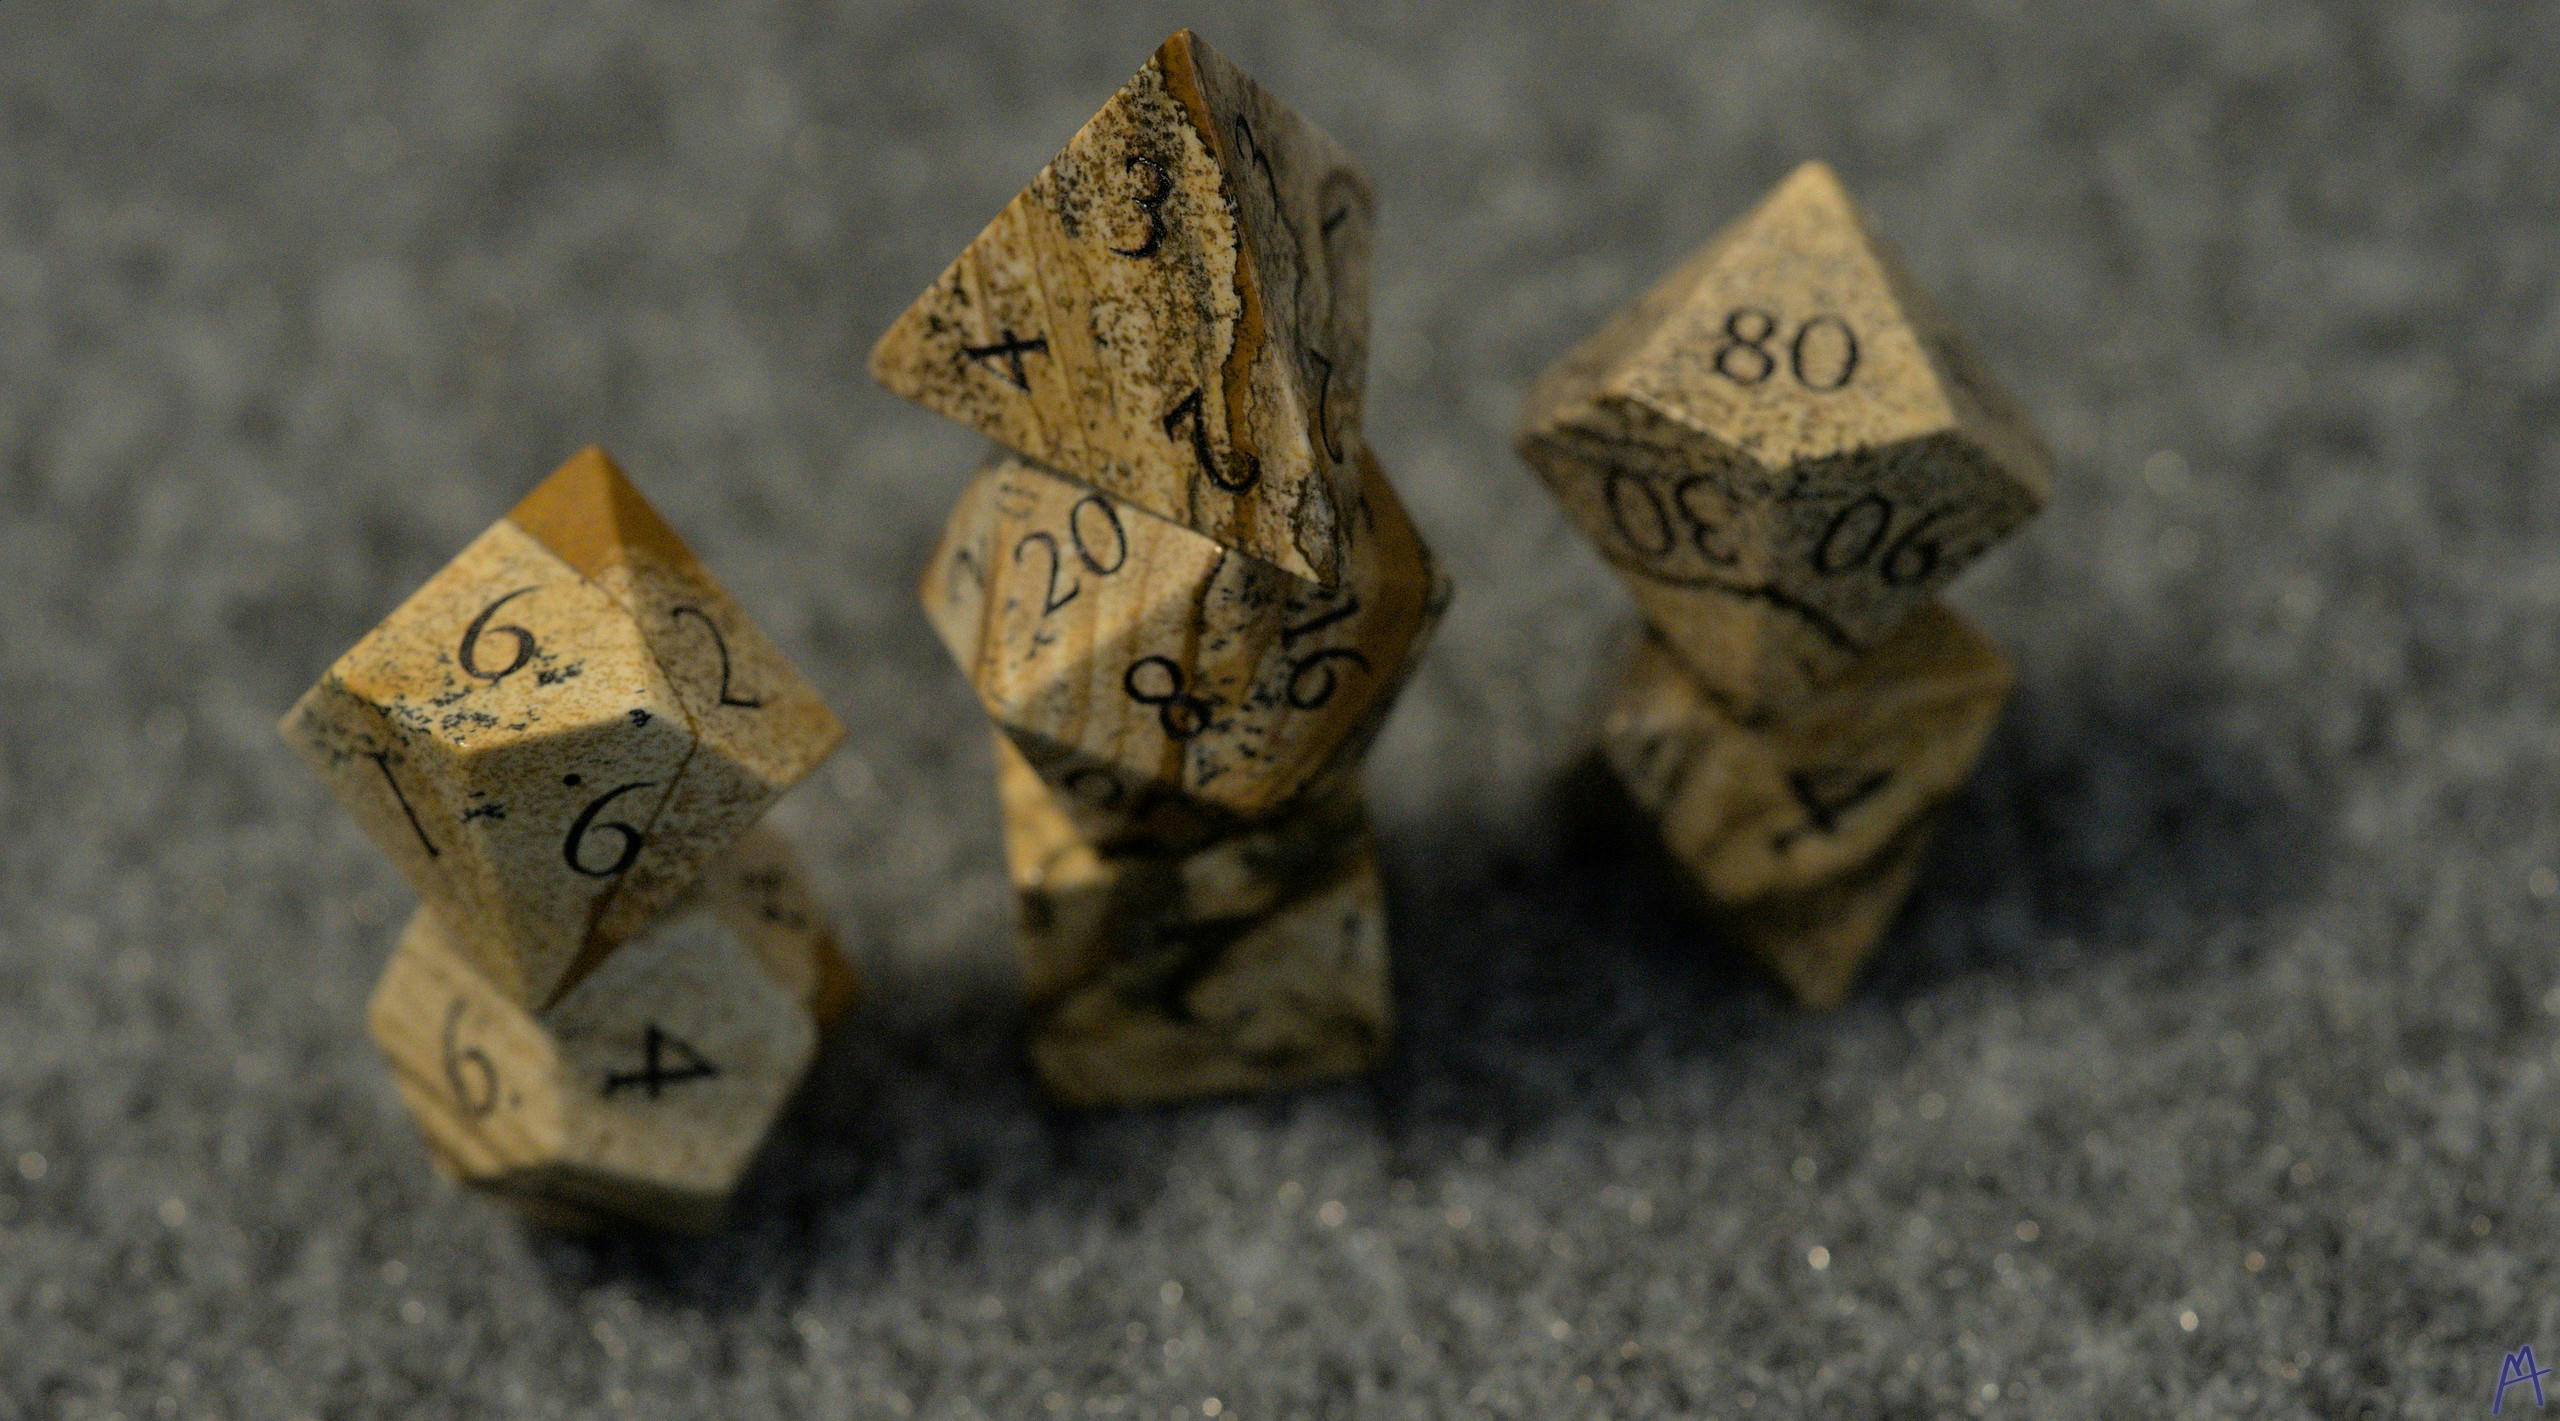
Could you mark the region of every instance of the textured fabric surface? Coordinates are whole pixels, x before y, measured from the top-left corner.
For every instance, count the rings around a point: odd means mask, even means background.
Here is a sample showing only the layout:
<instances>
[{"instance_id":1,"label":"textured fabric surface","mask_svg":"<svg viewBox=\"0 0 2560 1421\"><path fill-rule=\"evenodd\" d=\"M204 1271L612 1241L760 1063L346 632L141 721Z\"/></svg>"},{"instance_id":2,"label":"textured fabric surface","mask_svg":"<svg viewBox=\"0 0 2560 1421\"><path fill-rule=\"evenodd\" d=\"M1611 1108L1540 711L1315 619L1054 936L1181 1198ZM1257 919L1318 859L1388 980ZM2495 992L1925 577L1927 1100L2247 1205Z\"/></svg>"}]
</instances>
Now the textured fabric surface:
<instances>
[{"instance_id":1,"label":"textured fabric surface","mask_svg":"<svg viewBox=\"0 0 2560 1421\"><path fill-rule=\"evenodd\" d=\"M1875 4L1304 6L294 4L37 0L0 14L0 1417L143 1417L2460 1416L2486 1409L2508 1348L2557 1359L2560 681L2560 33L2535 6ZM1042 1109L1021 1071L983 721L913 606L911 582L978 446L868 385L868 342L1170 29L1189 22L1365 159L1382 197L1370 435L1459 585L1457 605L1374 761L1405 1027L1378 1078L1275 1100L1085 1116ZM271 728L323 666L575 446L605 442L849 723L849 745L779 810L873 986L718 1236L588 1243L537 1235L433 1175L359 1017L410 896ZM2021 690L1878 969L1838 1014L1797 1013L1557 807L1630 606L1506 445L1514 401L1537 369L1804 156L1828 157L2058 448L2058 503L1956 591L2020 662Z\"/></svg>"}]
</instances>

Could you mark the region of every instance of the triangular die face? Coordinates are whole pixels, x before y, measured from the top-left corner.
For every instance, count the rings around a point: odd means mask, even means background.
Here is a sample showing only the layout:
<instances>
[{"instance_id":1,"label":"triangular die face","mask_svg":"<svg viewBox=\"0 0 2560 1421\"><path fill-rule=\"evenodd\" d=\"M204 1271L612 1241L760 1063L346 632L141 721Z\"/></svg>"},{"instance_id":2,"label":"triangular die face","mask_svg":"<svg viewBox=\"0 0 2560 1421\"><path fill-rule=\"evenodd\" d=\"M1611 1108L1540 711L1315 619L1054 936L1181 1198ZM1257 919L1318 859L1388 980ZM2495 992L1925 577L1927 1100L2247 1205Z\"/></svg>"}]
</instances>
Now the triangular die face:
<instances>
[{"instance_id":1,"label":"triangular die face","mask_svg":"<svg viewBox=\"0 0 2560 1421\"><path fill-rule=\"evenodd\" d=\"M1957 421L1929 352L1907 316L1868 229L1836 175L1818 162L1802 166L1717 240L1715 256L1678 311L1625 367L1615 387L1729 443L1769 468L1941 430Z\"/></svg>"},{"instance_id":2,"label":"triangular die face","mask_svg":"<svg viewBox=\"0 0 2560 1421\"><path fill-rule=\"evenodd\" d=\"M1357 421L1366 354L1367 183L1331 143L1185 31L1169 40L879 340L870 367L882 384L1043 463L1298 576L1329 584L1340 572L1343 510L1357 491Z\"/></svg>"},{"instance_id":3,"label":"triangular die face","mask_svg":"<svg viewBox=\"0 0 2560 1421\"><path fill-rule=\"evenodd\" d=\"M599 580L606 571L639 552L699 572L699 564L683 541L655 510L604 450L592 445L580 450L522 499L505 518L590 580Z\"/></svg>"},{"instance_id":4,"label":"triangular die face","mask_svg":"<svg viewBox=\"0 0 2560 1421\"><path fill-rule=\"evenodd\" d=\"M1924 348L1941 389L1963 435L1980 449L1986 462L2018 486L2030 508L2042 507L2051 497L2052 454L2023 411L1978 358L1937 306L1918 286L1888 243L1870 232L1872 250L1910 326Z\"/></svg>"}]
</instances>

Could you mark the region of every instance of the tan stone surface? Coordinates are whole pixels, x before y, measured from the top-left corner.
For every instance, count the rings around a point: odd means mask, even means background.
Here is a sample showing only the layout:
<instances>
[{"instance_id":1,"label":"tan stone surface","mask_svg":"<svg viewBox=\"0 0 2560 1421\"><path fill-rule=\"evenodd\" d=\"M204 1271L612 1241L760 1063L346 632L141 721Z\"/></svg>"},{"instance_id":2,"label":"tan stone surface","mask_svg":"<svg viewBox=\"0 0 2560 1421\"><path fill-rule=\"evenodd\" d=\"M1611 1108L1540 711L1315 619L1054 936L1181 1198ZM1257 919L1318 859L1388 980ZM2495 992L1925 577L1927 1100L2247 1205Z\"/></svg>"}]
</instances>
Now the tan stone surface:
<instances>
[{"instance_id":1,"label":"tan stone surface","mask_svg":"<svg viewBox=\"0 0 2560 1421\"><path fill-rule=\"evenodd\" d=\"M2050 494L2050 460L2038 438L1914 286L1827 167L1811 162L1543 376L1522 404L1519 447L1704 682L1745 717L1780 712L1877 644L1935 589L2038 509Z\"/></svg>"},{"instance_id":2,"label":"tan stone surface","mask_svg":"<svg viewBox=\"0 0 2560 1421\"><path fill-rule=\"evenodd\" d=\"M468 1183L521 1199L567 1223L600 1215L675 1228L702 1228L716 1222L741 1174L813 1057L819 1028L790 992L707 913L683 913L615 951L553 1007L537 1014L507 998L472 962L432 909L421 909L405 931L367 1009L372 1032L440 1163Z\"/></svg>"},{"instance_id":3,"label":"tan stone surface","mask_svg":"<svg viewBox=\"0 0 2560 1421\"><path fill-rule=\"evenodd\" d=\"M1366 819L1354 781L1249 830L1192 853L1106 853L1078 835L1071 818L1025 760L999 735L997 745L1009 864L1018 897L1018 937L1031 1012L1030 1054L1044 1086L1064 1103L1127 1104L1295 1085L1370 1069L1384 1052L1392 1022L1384 912Z\"/></svg>"},{"instance_id":4,"label":"tan stone surface","mask_svg":"<svg viewBox=\"0 0 2560 1421\"><path fill-rule=\"evenodd\" d=\"M725 592L602 449L590 447L574 456L507 515L508 520L538 538L627 611L673 686L704 752L690 762L682 794L670 798L649 828L650 849L633 865L596 933L607 944L637 931L785 791L834 751L844 730L803 677Z\"/></svg>"},{"instance_id":5,"label":"tan stone surface","mask_svg":"<svg viewBox=\"0 0 2560 1421\"><path fill-rule=\"evenodd\" d=\"M428 903L436 907L501 992L533 1006L551 1002L613 947L662 912L772 798L831 749L842 732L808 688L717 588L598 450L573 459L356 644L285 717L281 727ZM706 628L719 628L731 654L731 696L757 705L720 705L717 654Z\"/></svg>"},{"instance_id":6,"label":"tan stone surface","mask_svg":"<svg viewBox=\"0 0 2560 1421\"><path fill-rule=\"evenodd\" d=\"M1843 1001L1910 893L1937 818L1933 813L1911 824L1864 861L1816 886L1717 911L1714 915L1723 930L1771 970L1801 1005L1829 1010Z\"/></svg>"},{"instance_id":7,"label":"tan stone surface","mask_svg":"<svg viewBox=\"0 0 2560 1421\"><path fill-rule=\"evenodd\" d=\"M780 835L760 824L747 830L700 880L701 902L751 951L772 977L813 1016L821 1031L831 1028L860 997L859 979L834 936L794 852Z\"/></svg>"},{"instance_id":8,"label":"tan stone surface","mask_svg":"<svg viewBox=\"0 0 2560 1421\"><path fill-rule=\"evenodd\" d=\"M1731 907L1817 888L1855 870L1958 789L1972 771L2009 691L2012 673L1998 646L1942 604L1930 602L1837 682L1781 720L1747 728L1708 698L1657 640L1641 646L1602 727L1602 752L1636 803L1656 820L1666 847L1713 903Z\"/></svg>"},{"instance_id":9,"label":"tan stone surface","mask_svg":"<svg viewBox=\"0 0 2560 1421\"><path fill-rule=\"evenodd\" d=\"M1365 841L1366 823L1356 772L1330 776L1312 793L1280 815L1189 851L1110 850L1083 833L1063 796L1051 789L1001 732L994 741L1009 871L1017 894L1017 922L1027 997L1038 1006L1106 969L1134 934L1159 921L1242 920L1267 914L1311 885L1338 872L1351 847Z\"/></svg>"},{"instance_id":10,"label":"tan stone surface","mask_svg":"<svg viewBox=\"0 0 2560 1421\"><path fill-rule=\"evenodd\" d=\"M1392 1012L1385 913L1374 849L1363 837L1338 875L1258 916L1189 919L1170 912L1131 920L1120 951L1099 974L1061 994L1041 1012L1030 1034L1030 1057L1044 1087L1062 1102L1078 1105L1138 1104L1244 1091L1287 1088L1372 1070L1390 1043Z\"/></svg>"},{"instance_id":11,"label":"tan stone surface","mask_svg":"<svg viewBox=\"0 0 2560 1421\"><path fill-rule=\"evenodd\" d=\"M929 618L995 717L1044 777L1067 797L1085 834L1114 843L1127 836L1179 842L1270 813L1299 794L1349 747L1364 746L1448 594L1390 484L1364 454L1365 474L1341 579L1333 588L1317 587L1059 475L1008 456L987 467L964 494L919 588Z\"/></svg>"},{"instance_id":12,"label":"tan stone surface","mask_svg":"<svg viewBox=\"0 0 2560 1421\"><path fill-rule=\"evenodd\" d=\"M887 387L1041 462L1300 577L1329 584L1339 576L1361 477L1357 456L1366 359L1369 232L1374 203L1365 177L1332 142L1186 30L1172 35L877 343L870 370Z\"/></svg>"},{"instance_id":13,"label":"tan stone surface","mask_svg":"<svg viewBox=\"0 0 2560 1421\"><path fill-rule=\"evenodd\" d=\"M485 533L338 661L283 721L283 729L425 899L445 916L498 987L520 1002L545 1003L569 982L650 823L680 780L694 748L685 713L638 630L615 602L510 523L501 522Z\"/></svg>"}]
</instances>

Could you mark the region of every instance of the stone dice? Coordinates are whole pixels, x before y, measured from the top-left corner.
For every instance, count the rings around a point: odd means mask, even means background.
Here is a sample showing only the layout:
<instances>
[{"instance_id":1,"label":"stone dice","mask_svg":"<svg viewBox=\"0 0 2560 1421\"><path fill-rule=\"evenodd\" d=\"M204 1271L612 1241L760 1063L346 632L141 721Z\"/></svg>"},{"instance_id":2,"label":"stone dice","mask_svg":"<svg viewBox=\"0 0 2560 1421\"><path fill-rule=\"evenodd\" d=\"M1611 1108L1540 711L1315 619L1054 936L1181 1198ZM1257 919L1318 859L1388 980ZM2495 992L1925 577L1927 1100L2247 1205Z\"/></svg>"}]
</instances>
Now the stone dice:
<instances>
[{"instance_id":1,"label":"stone dice","mask_svg":"<svg viewBox=\"0 0 2560 1421\"><path fill-rule=\"evenodd\" d=\"M927 616L998 726L999 778L1031 1016L1027 1054L1046 1089L1067 1103L1104 1106L1302 1084L1368 1069L1385 1052L1390 1022L1384 894L1358 788L1358 766L1448 599L1448 587L1361 434L1371 198L1367 181L1332 142L1187 31L1164 44L879 340L870 369L885 386L987 434L1006 448L964 492L920 585Z\"/></svg>"},{"instance_id":2,"label":"stone dice","mask_svg":"<svg viewBox=\"0 0 2560 1421\"><path fill-rule=\"evenodd\" d=\"M495 1110L474 1112L476 1073L415 1069L420 1051L479 1021L511 1043L536 1042L562 1063L598 1016L654 1021L673 1009L661 996L702 991L689 976L716 961L738 969L710 999L760 1002L739 1030L806 1038L812 1005L834 1011L851 982L832 945L772 950L773 923L742 922L742 943L679 955L681 970L643 967L667 955L662 945L620 952L698 886L777 796L820 762L843 734L833 715L600 449L577 454L338 659L280 726L424 900L373 1009L378 1032L423 1120L439 1082L448 1116L501 1133ZM763 1080L764 1095L711 1108L757 1137L807 1058L805 1043L726 1068L731 1083ZM526 1109L552 1109L558 1128L520 1137L559 1140L591 1126L623 1139L627 1131L588 1119L610 1097L532 1089ZM565 1169L576 1149L469 1143L459 1127L439 1141L448 1160L533 1159ZM780 902L808 911L785 851L772 844L746 850ZM744 1156L717 1155L718 1165L666 1185L698 1205ZM455 1003L452 1032L418 1019L405 983ZM635 1201L652 1186L625 1161L620 1174ZM632 1216L665 1220L669 1210L635 1204Z\"/></svg>"},{"instance_id":3,"label":"stone dice","mask_svg":"<svg viewBox=\"0 0 2560 1421\"><path fill-rule=\"evenodd\" d=\"M1911 281L1827 167L1810 163L1540 377L1522 405L1517 447L1632 590L1650 634L1604 722L1601 752L1717 915L1805 1001L1828 1005L1845 993L1911 884L1932 810L1960 787L1981 752L2011 679L1996 647L1933 597L1950 578L2040 508L2051 492L2050 459L2034 432Z\"/></svg>"}]
</instances>

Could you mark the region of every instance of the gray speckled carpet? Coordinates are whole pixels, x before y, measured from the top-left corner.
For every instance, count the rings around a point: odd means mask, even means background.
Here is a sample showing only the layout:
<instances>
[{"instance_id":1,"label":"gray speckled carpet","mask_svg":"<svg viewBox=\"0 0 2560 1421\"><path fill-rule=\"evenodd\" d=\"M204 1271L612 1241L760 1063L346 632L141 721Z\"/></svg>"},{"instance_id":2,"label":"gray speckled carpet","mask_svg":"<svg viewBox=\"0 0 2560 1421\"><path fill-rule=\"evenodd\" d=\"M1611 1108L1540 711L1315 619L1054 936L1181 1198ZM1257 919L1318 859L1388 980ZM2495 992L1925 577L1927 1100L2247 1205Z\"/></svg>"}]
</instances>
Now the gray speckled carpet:
<instances>
[{"instance_id":1,"label":"gray speckled carpet","mask_svg":"<svg viewBox=\"0 0 2560 1421\"><path fill-rule=\"evenodd\" d=\"M1858 4L1126 5L335 5L34 0L0 8L0 1417L766 1417L2473 1416L2512 1347L2560 1359L2560 960L2560 163L2560 28L2531 6ZM1275 1100L1083 1117L1041 1109L1013 1055L1006 912L981 717L912 605L910 583L978 445L869 386L869 340L1173 26L1190 22L1367 161L1383 199L1370 431L1460 594L1374 766L1400 931L1400 1049L1374 1081ZM271 729L323 665L576 445L609 445L853 727L848 747L779 811L876 988L758 1169L736 1228L696 1242L539 1236L433 1175L358 1017L410 895ZM1957 588L2020 661L2022 690L1877 971L1838 1015L1794 1012L1554 809L1628 600L1506 447L1513 401L1542 364L1804 156L1828 156L2058 446L2058 503Z\"/></svg>"}]
</instances>

